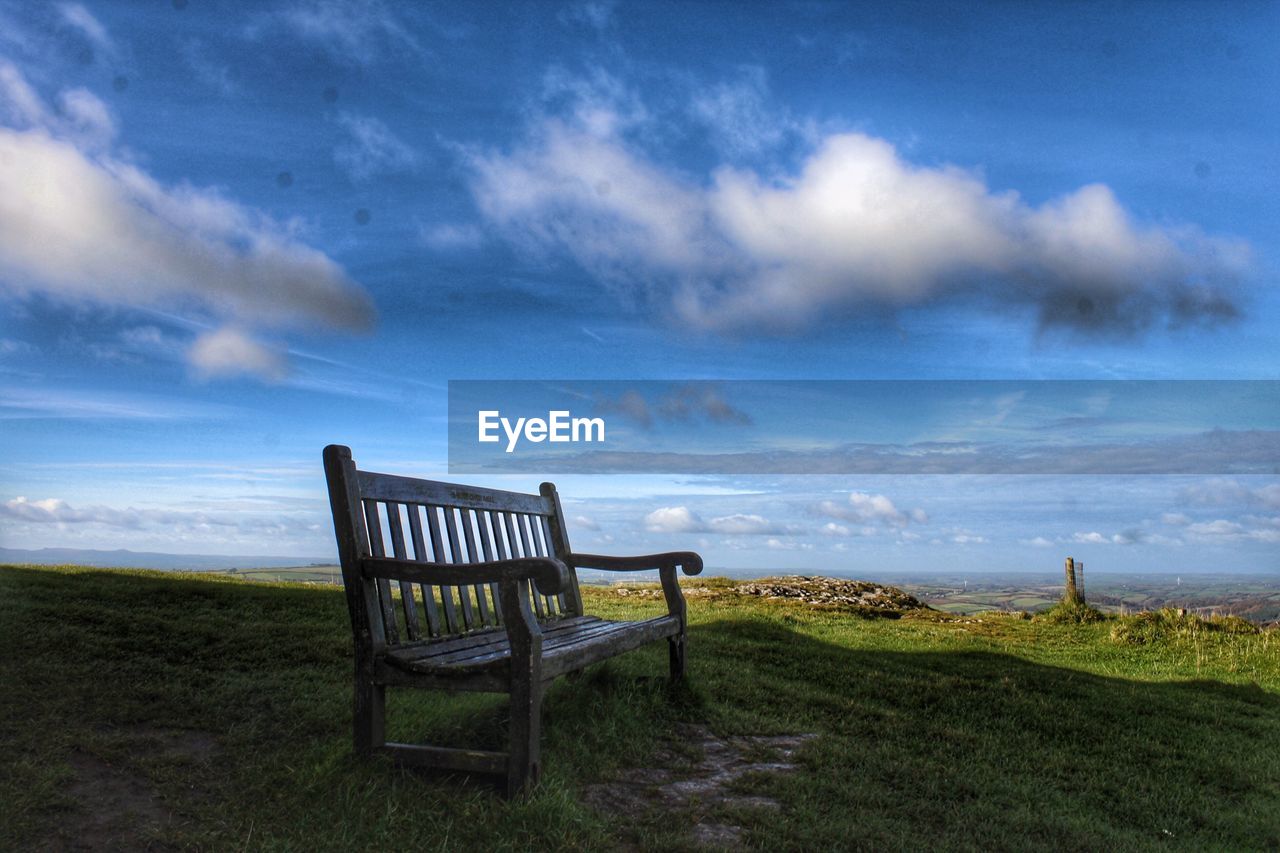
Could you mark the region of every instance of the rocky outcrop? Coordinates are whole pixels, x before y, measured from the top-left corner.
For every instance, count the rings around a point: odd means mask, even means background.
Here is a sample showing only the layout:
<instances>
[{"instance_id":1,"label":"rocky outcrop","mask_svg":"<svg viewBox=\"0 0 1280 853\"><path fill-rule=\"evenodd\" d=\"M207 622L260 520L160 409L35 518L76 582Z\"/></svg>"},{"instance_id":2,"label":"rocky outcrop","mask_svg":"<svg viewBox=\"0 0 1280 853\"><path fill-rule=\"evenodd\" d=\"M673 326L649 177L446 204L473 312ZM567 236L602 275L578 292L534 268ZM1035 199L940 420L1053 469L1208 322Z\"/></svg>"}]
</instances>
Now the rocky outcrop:
<instances>
[{"instance_id":1,"label":"rocky outcrop","mask_svg":"<svg viewBox=\"0 0 1280 853\"><path fill-rule=\"evenodd\" d=\"M750 596L770 600L790 600L810 605L853 612L861 616L895 618L912 611L931 611L929 607L913 596L895 587L867 581L849 580L818 576L802 576L796 575L735 582L719 579L681 584L687 599ZM613 588L618 595L661 598L661 590L650 585L618 585Z\"/></svg>"}]
</instances>

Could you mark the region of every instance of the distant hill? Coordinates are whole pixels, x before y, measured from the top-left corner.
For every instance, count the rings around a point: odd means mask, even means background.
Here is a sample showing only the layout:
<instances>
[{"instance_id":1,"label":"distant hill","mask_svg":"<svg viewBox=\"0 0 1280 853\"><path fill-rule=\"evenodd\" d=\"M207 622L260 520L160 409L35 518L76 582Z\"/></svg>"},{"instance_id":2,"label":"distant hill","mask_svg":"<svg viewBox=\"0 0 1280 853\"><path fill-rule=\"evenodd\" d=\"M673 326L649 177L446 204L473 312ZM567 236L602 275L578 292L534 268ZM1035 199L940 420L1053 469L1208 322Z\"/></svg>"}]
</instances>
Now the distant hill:
<instances>
[{"instance_id":1,"label":"distant hill","mask_svg":"<svg viewBox=\"0 0 1280 853\"><path fill-rule=\"evenodd\" d=\"M256 568L298 566L336 563L335 557L264 556L258 555L207 555L173 554L124 550L100 550L65 548L47 548L35 550L0 548L0 563L24 563L48 565L79 565L116 568L127 567L169 570L222 570L236 568Z\"/></svg>"}]
</instances>

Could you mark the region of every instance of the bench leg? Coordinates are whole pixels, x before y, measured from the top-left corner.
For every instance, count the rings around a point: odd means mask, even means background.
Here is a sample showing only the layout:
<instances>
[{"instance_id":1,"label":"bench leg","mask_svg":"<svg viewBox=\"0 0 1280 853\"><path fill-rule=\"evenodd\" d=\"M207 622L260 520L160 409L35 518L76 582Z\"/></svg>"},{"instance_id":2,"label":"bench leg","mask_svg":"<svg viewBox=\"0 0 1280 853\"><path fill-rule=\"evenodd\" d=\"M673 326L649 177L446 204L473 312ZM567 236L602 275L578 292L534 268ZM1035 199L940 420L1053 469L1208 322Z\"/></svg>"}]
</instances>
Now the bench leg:
<instances>
[{"instance_id":1,"label":"bench leg","mask_svg":"<svg viewBox=\"0 0 1280 853\"><path fill-rule=\"evenodd\" d=\"M670 675L672 680L679 680L683 678L685 670L685 652L686 640L685 633L668 638L669 648Z\"/></svg>"},{"instance_id":2,"label":"bench leg","mask_svg":"<svg viewBox=\"0 0 1280 853\"><path fill-rule=\"evenodd\" d=\"M357 755L367 757L385 744L385 686L358 679L355 690L354 713L354 742Z\"/></svg>"},{"instance_id":3,"label":"bench leg","mask_svg":"<svg viewBox=\"0 0 1280 853\"><path fill-rule=\"evenodd\" d=\"M513 682L511 696L511 715L506 787L507 796L513 797L537 782L540 770L540 727L542 688L540 680L535 678Z\"/></svg>"}]
</instances>

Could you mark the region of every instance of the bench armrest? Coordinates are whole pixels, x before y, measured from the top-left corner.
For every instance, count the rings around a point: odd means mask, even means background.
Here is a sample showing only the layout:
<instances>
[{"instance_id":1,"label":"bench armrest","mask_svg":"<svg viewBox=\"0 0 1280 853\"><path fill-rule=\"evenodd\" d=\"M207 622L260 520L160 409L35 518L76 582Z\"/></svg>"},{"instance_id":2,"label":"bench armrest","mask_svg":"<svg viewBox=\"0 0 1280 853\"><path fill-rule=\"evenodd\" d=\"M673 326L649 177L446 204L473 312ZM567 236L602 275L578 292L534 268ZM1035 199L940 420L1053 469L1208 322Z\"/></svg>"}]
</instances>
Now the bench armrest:
<instances>
[{"instance_id":1,"label":"bench armrest","mask_svg":"<svg viewBox=\"0 0 1280 853\"><path fill-rule=\"evenodd\" d=\"M673 569L679 565L685 575L697 575L703 570L703 560L696 552L679 551L649 555L624 557L574 553L567 556L565 560L576 568L583 568L610 571L641 571L659 569Z\"/></svg>"},{"instance_id":2,"label":"bench armrest","mask_svg":"<svg viewBox=\"0 0 1280 853\"><path fill-rule=\"evenodd\" d=\"M381 578L431 585L471 585L523 580L534 580L541 594L552 595L563 591L569 586L569 573L564 563L557 559L542 557L521 558L473 563L450 564L381 557L371 557L360 560L360 568L364 577Z\"/></svg>"}]
</instances>

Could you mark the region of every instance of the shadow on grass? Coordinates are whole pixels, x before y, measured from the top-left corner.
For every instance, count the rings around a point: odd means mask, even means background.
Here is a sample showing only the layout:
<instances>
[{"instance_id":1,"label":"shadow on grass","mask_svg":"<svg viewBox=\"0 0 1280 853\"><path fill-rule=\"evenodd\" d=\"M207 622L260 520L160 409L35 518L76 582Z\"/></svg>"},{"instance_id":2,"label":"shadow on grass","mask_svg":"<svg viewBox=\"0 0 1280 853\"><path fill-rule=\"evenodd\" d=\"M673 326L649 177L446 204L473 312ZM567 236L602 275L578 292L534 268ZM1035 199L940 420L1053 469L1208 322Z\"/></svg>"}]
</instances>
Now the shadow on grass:
<instances>
[{"instance_id":1,"label":"shadow on grass","mask_svg":"<svg viewBox=\"0 0 1280 853\"><path fill-rule=\"evenodd\" d=\"M350 635L341 591L163 574L6 568L0 571L0 667L8 765L6 822L24 837L39 839L64 816L68 756L81 750L133 768L171 795L186 821L157 836L171 844L243 842L249 832L261 843L328 848L374 844L503 848L609 846L621 839L646 848L686 844L692 808L597 816L577 801L581 786L624 767L644 766L681 721L705 722L721 734L818 733L799 753L799 773L746 779L741 784L782 802L782 812L731 814L749 845L772 849L1149 847L1164 844L1264 848L1280 843L1280 697L1259 688L1208 681L1153 682L1102 676L996 653L963 651L920 637L921 651L901 651L902 636L849 628L849 643L825 641L771 618L738 614L693 626L688 685L673 689L665 682L665 650L660 643L596 667L576 683L556 682L544 706L545 783L530 800L507 804L486 787L397 771L380 762L359 763L350 756ZM503 699L401 691L391 691L390 734L405 741L502 748L506 713ZM221 744L214 759L197 767L136 758L121 749L111 733L141 725L208 732Z\"/></svg>"}]
</instances>

